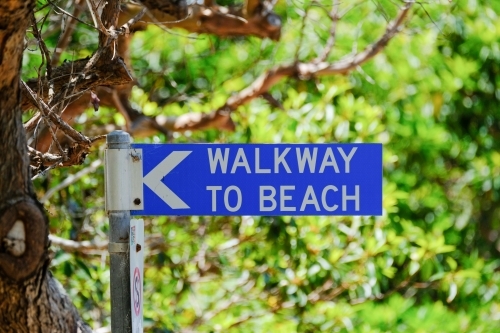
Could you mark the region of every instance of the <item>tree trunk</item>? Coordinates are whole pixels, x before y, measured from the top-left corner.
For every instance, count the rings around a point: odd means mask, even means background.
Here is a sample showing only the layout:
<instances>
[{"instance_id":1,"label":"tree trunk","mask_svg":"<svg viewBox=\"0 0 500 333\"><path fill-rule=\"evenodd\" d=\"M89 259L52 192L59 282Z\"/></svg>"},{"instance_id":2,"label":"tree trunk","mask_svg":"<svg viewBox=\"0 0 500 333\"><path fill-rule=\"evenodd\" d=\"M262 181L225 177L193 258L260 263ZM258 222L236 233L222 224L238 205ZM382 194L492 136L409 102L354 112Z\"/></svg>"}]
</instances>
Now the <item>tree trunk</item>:
<instances>
[{"instance_id":1,"label":"tree trunk","mask_svg":"<svg viewBox=\"0 0 500 333\"><path fill-rule=\"evenodd\" d=\"M20 105L20 72L25 34L35 2L31 0L9 0L0 2L0 154L1 158L0 165L0 332L91 332L81 320L76 310L60 286L47 269L49 265L48 248L48 222L42 207L37 201L31 184L27 151L27 144L22 122L22 113Z\"/></svg>"}]
</instances>

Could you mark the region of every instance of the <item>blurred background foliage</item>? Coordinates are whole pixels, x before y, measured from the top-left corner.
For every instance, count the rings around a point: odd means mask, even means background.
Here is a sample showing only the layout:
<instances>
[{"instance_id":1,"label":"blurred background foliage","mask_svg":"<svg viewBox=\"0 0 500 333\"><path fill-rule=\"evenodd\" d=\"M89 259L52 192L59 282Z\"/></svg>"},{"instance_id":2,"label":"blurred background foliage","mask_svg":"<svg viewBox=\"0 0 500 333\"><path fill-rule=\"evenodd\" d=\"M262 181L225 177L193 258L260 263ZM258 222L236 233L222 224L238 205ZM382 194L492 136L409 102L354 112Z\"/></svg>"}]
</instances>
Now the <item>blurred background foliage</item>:
<instances>
[{"instance_id":1,"label":"blurred background foliage","mask_svg":"<svg viewBox=\"0 0 500 333\"><path fill-rule=\"evenodd\" d=\"M270 92L281 108L259 99L240 107L233 116L238 128L232 133L213 130L175 134L172 140L160 135L135 142L223 142L238 143L381 142L384 146L384 214L380 217L145 217L146 233L152 240L146 254L144 296L146 332L499 332L500 324L500 1L456 0L415 4L410 22L379 56L349 75L314 78L291 77L274 86ZM190 111L208 112L224 104L228 97L249 85L259 74L277 65L314 59L322 50L329 35L331 1L279 1L274 8L284 21L281 40L277 42L250 37L228 38L189 34L182 30L166 31L152 25L146 31L136 33L131 48L136 84L131 101L147 115L180 115ZM104 250L69 253L53 246L52 270L73 299L81 314L98 332L108 332L110 307L108 259ZM105 240L108 227L103 198L103 165L74 183L51 194L45 204L51 223L51 234L74 240ZM327 60L332 61L364 47L381 35L401 4L398 0L341 2L341 12L345 12L337 27L337 44ZM84 166L54 169L35 180L39 198L71 176L103 158L103 144L90 153ZM96 46L97 34L81 24L63 58L70 60L90 55ZM123 117L113 110L101 107L98 113L90 109L76 121L79 131L111 123L124 125ZM24 60L24 77L34 77L41 58L37 45L30 44ZM46 28L46 43L53 48L59 35Z\"/></svg>"}]
</instances>

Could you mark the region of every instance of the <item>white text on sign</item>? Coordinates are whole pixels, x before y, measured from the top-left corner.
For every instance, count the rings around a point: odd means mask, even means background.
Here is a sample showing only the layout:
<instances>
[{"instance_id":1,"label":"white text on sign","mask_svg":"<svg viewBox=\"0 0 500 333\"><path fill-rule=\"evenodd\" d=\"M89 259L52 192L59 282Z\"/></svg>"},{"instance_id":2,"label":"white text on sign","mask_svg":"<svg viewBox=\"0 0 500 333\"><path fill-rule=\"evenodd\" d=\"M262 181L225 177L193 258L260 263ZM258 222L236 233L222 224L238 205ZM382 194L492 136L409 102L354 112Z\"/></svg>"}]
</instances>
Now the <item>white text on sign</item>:
<instances>
[{"instance_id":1,"label":"white text on sign","mask_svg":"<svg viewBox=\"0 0 500 333\"><path fill-rule=\"evenodd\" d=\"M213 175L219 170L225 175L228 171L232 174L236 173L239 168L243 168L248 174L252 173L252 166L254 173L259 174L273 173L277 174L281 172L292 173L289 163L296 162L299 173L303 173L306 169L306 163L310 173L324 173L328 167L332 167L335 173L350 173L350 163L358 147L353 147L347 154L342 147L337 147L337 152L330 147L327 148L323 156L318 156L318 148L295 148L295 154L290 153L292 148L288 147L281 150L278 148L274 148L274 162L267 165L262 165L260 153L260 148L254 148L254 165L251 166L248 161L247 154L243 148L237 148L237 152L235 158L231 161L229 157L231 148L224 148L224 154L221 148L215 148L215 154L212 148L208 148L208 157L210 165L210 171ZM336 159L343 161L343 169L340 169ZM321 162L317 168L319 159Z\"/></svg>"},{"instance_id":2,"label":"white text on sign","mask_svg":"<svg viewBox=\"0 0 500 333\"><path fill-rule=\"evenodd\" d=\"M348 202L352 200L355 211L359 211L360 207L360 202L359 185L354 186L354 194L348 194L347 186L342 184L341 196L340 198L333 196L333 199L327 199L340 190L334 185L327 185L321 191L317 191L309 184L304 194L295 193L295 185L287 185L279 186L279 191L273 186L267 185L263 185L259 187L259 207L261 212L272 212L276 210L287 212L305 211L310 204L317 212L324 210L328 212L335 212L340 206L334 202L340 202L342 211L348 211ZM206 189L211 192L212 204L212 211L216 212L218 208L218 197L220 197L219 191L223 192L223 202L225 209L231 212L238 212L243 201L243 195L241 190L237 186L233 185L223 189L222 186L207 186ZM302 197L300 208L292 205L290 202L296 202L296 196ZM230 203L231 196L237 200L232 200L233 204Z\"/></svg>"}]
</instances>

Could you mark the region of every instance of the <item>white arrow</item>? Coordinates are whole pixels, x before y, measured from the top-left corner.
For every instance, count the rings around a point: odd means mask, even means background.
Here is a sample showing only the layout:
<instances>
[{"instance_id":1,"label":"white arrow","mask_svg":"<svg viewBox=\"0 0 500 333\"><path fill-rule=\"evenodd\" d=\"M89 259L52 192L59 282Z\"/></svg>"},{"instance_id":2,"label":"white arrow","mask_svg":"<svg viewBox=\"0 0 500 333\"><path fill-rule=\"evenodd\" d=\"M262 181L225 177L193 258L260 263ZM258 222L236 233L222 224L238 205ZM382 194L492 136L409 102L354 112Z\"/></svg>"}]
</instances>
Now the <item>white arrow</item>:
<instances>
[{"instance_id":1,"label":"white arrow","mask_svg":"<svg viewBox=\"0 0 500 333\"><path fill-rule=\"evenodd\" d=\"M169 206L173 209L185 209L190 207L165 185L161 180L173 169L189 155L193 151L175 151L170 154L144 177L144 183Z\"/></svg>"}]
</instances>

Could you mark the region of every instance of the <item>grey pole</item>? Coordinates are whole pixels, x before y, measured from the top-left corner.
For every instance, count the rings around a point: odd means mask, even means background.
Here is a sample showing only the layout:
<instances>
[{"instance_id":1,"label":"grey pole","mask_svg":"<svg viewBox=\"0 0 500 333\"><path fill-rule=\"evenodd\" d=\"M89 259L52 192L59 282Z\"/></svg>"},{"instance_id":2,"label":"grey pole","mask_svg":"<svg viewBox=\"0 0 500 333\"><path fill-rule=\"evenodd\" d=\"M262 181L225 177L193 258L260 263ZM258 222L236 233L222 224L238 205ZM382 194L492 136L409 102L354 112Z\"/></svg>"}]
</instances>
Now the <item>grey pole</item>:
<instances>
[{"instance_id":1,"label":"grey pole","mask_svg":"<svg viewBox=\"0 0 500 333\"><path fill-rule=\"evenodd\" d=\"M111 333L132 333L131 310L130 275L129 242L130 218L130 210L125 208L130 201L129 196L129 191L126 190L129 179L129 174L126 161L129 157L130 142L130 138L129 134L123 131L115 131L107 135L106 170L106 204L109 216L110 289L111 293Z\"/></svg>"}]
</instances>

